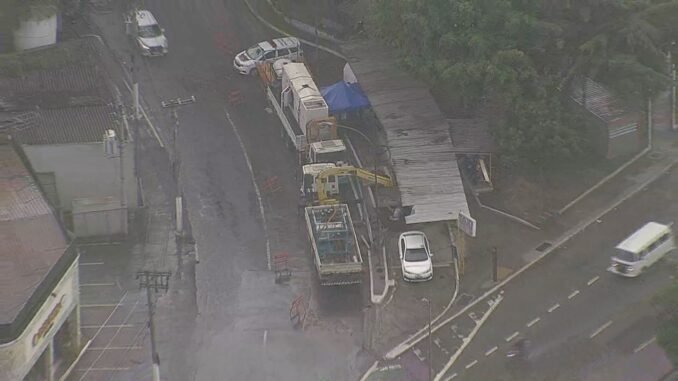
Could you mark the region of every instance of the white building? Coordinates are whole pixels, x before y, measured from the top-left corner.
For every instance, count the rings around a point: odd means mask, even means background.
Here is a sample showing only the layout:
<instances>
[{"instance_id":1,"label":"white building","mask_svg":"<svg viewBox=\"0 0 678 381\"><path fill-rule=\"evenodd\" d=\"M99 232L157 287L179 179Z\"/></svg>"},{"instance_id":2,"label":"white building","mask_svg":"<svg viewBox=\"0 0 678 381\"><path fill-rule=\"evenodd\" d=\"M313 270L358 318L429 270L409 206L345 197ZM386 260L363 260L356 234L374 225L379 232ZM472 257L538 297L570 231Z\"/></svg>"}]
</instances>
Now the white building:
<instances>
[{"instance_id":1,"label":"white building","mask_svg":"<svg viewBox=\"0 0 678 381\"><path fill-rule=\"evenodd\" d=\"M0 336L0 380L16 381L61 380L77 357L80 349L78 255L74 247L69 244L57 219L27 167L13 146L4 141L0 145L0 243Z\"/></svg>"}]
</instances>

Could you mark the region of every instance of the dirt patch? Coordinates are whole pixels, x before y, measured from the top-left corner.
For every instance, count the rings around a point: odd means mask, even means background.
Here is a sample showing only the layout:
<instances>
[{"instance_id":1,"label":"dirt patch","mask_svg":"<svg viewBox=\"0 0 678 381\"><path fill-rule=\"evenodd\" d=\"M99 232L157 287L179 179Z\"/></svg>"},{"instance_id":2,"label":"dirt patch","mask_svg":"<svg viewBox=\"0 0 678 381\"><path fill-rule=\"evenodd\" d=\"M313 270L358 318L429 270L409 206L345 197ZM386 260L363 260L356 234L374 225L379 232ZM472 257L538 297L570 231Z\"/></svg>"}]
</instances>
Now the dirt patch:
<instances>
[{"instance_id":1,"label":"dirt patch","mask_svg":"<svg viewBox=\"0 0 678 381\"><path fill-rule=\"evenodd\" d=\"M563 207L617 168L631 157L626 157L613 160L607 160L600 158L591 157L585 160L579 160L556 170L542 172L521 167L508 166L501 163L495 164L493 175L494 191L482 194L478 197L484 204L512 214L538 225L544 222L552 214Z\"/></svg>"}]
</instances>

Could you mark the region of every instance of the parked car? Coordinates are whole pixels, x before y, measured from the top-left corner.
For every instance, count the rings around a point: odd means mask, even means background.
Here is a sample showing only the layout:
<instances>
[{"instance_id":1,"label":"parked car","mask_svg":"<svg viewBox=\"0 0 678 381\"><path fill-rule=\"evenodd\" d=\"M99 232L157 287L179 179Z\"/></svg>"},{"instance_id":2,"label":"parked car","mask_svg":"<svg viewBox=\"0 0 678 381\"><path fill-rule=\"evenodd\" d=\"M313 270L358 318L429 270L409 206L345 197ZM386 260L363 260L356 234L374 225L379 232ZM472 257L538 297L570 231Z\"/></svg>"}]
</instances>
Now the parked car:
<instances>
[{"instance_id":1,"label":"parked car","mask_svg":"<svg viewBox=\"0 0 678 381\"><path fill-rule=\"evenodd\" d=\"M398 244L403 276L403 279L407 281L424 281L432 279L433 275L433 267L431 258L433 255L430 250L430 245L425 233L418 231L409 231L401 234L399 238Z\"/></svg>"},{"instance_id":2,"label":"parked car","mask_svg":"<svg viewBox=\"0 0 678 381\"><path fill-rule=\"evenodd\" d=\"M261 42L237 54L234 59L233 64L234 68L240 73L246 75L253 74L257 64L267 62L273 62L284 58L293 61L298 61L302 59L303 53L300 41L294 37L286 37Z\"/></svg>"},{"instance_id":3,"label":"parked car","mask_svg":"<svg viewBox=\"0 0 678 381\"><path fill-rule=\"evenodd\" d=\"M168 41L164 33L164 29L160 27L157 21L151 12L147 10L133 10L125 22L130 25L127 30L134 40L142 55L147 56L162 56L168 54Z\"/></svg>"}]
</instances>

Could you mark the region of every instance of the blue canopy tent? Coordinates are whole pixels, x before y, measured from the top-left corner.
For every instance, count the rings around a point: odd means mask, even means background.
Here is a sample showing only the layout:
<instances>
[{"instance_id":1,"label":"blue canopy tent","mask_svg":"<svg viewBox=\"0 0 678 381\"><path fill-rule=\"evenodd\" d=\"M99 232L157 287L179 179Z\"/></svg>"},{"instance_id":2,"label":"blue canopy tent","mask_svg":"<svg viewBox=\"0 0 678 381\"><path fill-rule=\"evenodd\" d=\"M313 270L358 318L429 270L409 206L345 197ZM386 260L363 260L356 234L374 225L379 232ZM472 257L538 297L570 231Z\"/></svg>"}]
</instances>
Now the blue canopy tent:
<instances>
[{"instance_id":1,"label":"blue canopy tent","mask_svg":"<svg viewBox=\"0 0 678 381\"><path fill-rule=\"evenodd\" d=\"M339 81L339 82L321 89L321 93L323 97L328 105L330 114L337 114L358 111L362 109L370 107L369 101L357 83L348 83L344 81Z\"/></svg>"}]
</instances>

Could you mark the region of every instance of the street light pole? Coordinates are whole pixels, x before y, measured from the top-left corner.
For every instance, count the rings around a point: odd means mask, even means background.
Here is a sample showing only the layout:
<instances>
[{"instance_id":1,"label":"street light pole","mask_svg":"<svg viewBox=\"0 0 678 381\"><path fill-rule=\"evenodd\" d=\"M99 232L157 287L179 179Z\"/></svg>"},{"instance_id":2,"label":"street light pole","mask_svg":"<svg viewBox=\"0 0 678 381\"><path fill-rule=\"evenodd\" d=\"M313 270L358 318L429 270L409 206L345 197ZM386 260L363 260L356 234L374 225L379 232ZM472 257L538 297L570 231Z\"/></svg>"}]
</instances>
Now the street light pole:
<instances>
[{"instance_id":1,"label":"street light pole","mask_svg":"<svg viewBox=\"0 0 678 381\"><path fill-rule=\"evenodd\" d=\"M421 301L427 304L428 310L428 337L429 345L428 352L429 362L428 381L433 381L433 352L432 329L432 309L430 300L426 298L422 298Z\"/></svg>"}]
</instances>

